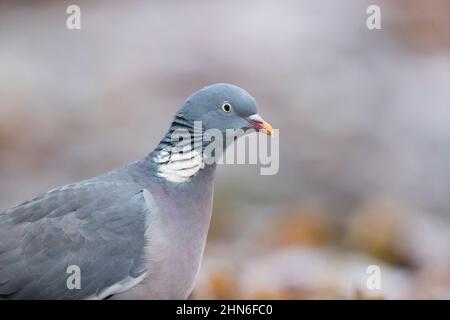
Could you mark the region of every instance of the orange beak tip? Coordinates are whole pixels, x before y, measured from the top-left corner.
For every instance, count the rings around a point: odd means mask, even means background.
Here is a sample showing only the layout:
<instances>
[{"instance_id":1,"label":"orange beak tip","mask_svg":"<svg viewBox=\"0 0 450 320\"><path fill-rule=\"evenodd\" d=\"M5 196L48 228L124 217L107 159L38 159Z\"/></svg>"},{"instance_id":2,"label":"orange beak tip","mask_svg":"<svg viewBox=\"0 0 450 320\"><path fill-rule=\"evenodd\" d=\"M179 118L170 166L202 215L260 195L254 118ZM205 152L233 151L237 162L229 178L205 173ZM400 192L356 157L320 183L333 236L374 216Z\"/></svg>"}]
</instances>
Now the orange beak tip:
<instances>
[{"instance_id":1,"label":"orange beak tip","mask_svg":"<svg viewBox=\"0 0 450 320\"><path fill-rule=\"evenodd\" d=\"M262 132L270 136L272 136L273 132L273 130L272 126L261 118L258 114L255 114L247 118L247 120L253 127L254 128L261 132Z\"/></svg>"},{"instance_id":2,"label":"orange beak tip","mask_svg":"<svg viewBox=\"0 0 450 320\"><path fill-rule=\"evenodd\" d=\"M272 136L273 132L273 128L272 127L269 123L265 123L263 128L263 132L270 136Z\"/></svg>"}]
</instances>

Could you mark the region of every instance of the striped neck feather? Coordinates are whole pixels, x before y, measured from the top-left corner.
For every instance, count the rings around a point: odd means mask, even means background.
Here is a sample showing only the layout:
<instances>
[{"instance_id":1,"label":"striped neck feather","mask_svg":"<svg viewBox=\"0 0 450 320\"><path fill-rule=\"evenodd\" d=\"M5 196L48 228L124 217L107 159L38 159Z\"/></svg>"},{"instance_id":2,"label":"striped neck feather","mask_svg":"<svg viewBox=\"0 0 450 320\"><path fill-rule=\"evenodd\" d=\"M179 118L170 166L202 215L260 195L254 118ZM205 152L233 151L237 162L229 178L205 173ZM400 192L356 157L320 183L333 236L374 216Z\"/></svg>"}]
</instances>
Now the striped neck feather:
<instances>
[{"instance_id":1,"label":"striped neck feather","mask_svg":"<svg viewBox=\"0 0 450 320\"><path fill-rule=\"evenodd\" d=\"M202 132L196 132L191 124L181 115L176 115L171 127L154 152L152 158L156 168L155 172L157 176L172 182L178 183L187 182L201 170L205 167L205 163L203 157ZM189 132L192 139L186 142L182 141L172 141L172 134L179 129Z\"/></svg>"},{"instance_id":2,"label":"striped neck feather","mask_svg":"<svg viewBox=\"0 0 450 320\"><path fill-rule=\"evenodd\" d=\"M169 181L177 183L186 182L204 168L205 164L203 160L202 151L191 149L182 153L178 152L174 152L169 149L163 149L155 154L153 160L156 164L156 175Z\"/></svg>"}]
</instances>

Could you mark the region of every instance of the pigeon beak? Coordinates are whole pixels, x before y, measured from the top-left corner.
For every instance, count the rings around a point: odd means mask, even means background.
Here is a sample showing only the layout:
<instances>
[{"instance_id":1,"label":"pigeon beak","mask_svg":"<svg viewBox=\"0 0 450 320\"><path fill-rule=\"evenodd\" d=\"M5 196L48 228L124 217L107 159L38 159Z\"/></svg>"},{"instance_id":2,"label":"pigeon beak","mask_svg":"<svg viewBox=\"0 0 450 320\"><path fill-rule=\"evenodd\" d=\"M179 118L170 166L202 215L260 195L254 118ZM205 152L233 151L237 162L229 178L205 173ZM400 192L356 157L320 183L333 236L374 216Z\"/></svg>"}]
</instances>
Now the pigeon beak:
<instances>
[{"instance_id":1,"label":"pigeon beak","mask_svg":"<svg viewBox=\"0 0 450 320\"><path fill-rule=\"evenodd\" d=\"M263 120L258 114L254 114L245 119L250 123L252 127L259 131L263 132L270 136L272 135L273 129L271 125Z\"/></svg>"}]
</instances>

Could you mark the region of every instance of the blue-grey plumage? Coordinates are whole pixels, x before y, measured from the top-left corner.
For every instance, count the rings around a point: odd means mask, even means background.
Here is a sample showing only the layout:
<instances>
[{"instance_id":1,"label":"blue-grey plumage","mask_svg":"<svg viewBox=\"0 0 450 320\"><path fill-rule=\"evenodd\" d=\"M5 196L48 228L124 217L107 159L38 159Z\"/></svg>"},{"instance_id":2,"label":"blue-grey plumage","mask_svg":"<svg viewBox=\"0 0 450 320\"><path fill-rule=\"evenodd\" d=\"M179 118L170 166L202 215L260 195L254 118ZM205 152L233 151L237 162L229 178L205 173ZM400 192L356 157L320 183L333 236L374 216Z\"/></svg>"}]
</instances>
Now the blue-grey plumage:
<instances>
[{"instance_id":1,"label":"blue-grey plumage","mask_svg":"<svg viewBox=\"0 0 450 320\"><path fill-rule=\"evenodd\" d=\"M192 149L187 151L186 158L171 158L168 150L174 146L169 135L179 128L194 132L194 121L202 121L203 129L245 129L253 127L271 132L271 127L256 114L256 101L245 91L237 86L226 84L216 84L204 88L190 96L176 114L169 130L160 143L146 158L94 178L57 188L0 214L0 299L102 299L110 297L122 299L136 298L145 299L186 299L191 292L201 261L211 218L215 164L205 164L201 154ZM70 288L67 284L69 266L78 266L80 271L80 288Z\"/></svg>"}]
</instances>

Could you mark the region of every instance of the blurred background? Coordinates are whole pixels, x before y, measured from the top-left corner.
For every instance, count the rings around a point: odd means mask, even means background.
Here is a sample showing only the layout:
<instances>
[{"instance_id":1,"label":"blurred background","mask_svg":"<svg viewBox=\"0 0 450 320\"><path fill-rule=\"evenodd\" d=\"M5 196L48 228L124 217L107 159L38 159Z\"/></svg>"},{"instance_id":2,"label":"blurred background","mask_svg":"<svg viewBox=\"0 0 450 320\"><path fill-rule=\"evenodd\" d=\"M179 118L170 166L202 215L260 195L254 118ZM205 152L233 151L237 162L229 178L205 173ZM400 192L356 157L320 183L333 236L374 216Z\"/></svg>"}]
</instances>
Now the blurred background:
<instances>
[{"instance_id":1,"label":"blurred background","mask_svg":"<svg viewBox=\"0 0 450 320\"><path fill-rule=\"evenodd\" d=\"M192 299L289 298L293 299L450 298L450 2L445 0L341 1L290 0L286 1L55 1L0 1L0 211L56 186L90 177L143 157L154 148L168 127L173 114L191 92L211 83L228 82L242 86L257 99L261 115L280 131L280 172L273 176L261 176L256 165L224 165L219 167L216 179L214 211L203 264ZM81 6L81 30L70 31L66 27L66 7L72 4ZM366 9L372 3L381 7L381 30L368 30ZM381 290L369 290L366 285L368 265L381 267Z\"/></svg>"}]
</instances>

